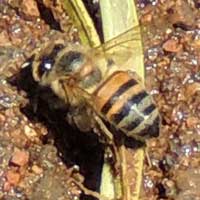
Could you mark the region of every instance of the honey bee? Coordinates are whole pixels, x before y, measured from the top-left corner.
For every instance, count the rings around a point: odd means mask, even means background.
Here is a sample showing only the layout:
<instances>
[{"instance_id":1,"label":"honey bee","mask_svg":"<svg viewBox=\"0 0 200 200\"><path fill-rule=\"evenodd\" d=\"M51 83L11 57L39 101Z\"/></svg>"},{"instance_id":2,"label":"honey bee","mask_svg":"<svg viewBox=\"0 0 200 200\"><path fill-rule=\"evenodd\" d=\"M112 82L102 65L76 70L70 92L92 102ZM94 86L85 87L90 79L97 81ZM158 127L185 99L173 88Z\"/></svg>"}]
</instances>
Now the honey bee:
<instances>
[{"instance_id":1,"label":"honey bee","mask_svg":"<svg viewBox=\"0 0 200 200\"><path fill-rule=\"evenodd\" d=\"M57 96L63 100L69 108L68 121L72 122L82 131L86 131L100 127L101 131L112 141L113 136L106 124L108 124L121 132L126 136L130 138L142 139L143 140L150 137L155 137L159 135L160 121L160 115L151 96L147 92L143 84L137 74L132 69L128 70L125 66L119 66L116 60L111 55L104 50L84 47L80 45L66 44L62 41L52 41L48 44L37 53L32 64L32 71L34 79L42 86L49 86Z\"/></svg>"}]
</instances>

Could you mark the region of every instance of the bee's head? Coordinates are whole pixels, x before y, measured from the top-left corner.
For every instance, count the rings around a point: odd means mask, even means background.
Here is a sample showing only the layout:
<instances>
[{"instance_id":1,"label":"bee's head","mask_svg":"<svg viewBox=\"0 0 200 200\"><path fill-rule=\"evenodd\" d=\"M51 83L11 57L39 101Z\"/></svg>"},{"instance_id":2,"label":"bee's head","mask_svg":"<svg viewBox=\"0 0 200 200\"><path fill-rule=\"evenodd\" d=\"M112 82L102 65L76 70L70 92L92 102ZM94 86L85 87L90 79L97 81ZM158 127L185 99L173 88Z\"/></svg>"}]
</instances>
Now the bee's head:
<instances>
[{"instance_id":1,"label":"bee's head","mask_svg":"<svg viewBox=\"0 0 200 200\"><path fill-rule=\"evenodd\" d=\"M67 77L73 75L77 72L78 72L80 68L84 62L84 54L72 48L72 49L65 47L61 44L57 44L52 48L46 49L46 52L44 51L37 55L33 63L33 76L35 80L39 82L43 85L47 85L51 84L51 82L60 78L61 77Z\"/></svg>"},{"instance_id":2,"label":"bee's head","mask_svg":"<svg viewBox=\"0 0 200 200\"><path fill-rule=\"evenodd\" d=\"M59 73L66 75L64 76L69 76L74 75L82 69L80 68L84 65L85 61L85 53L84 55L82 51L76 50L72 48L73 49L67 49L60 54L56 62L56 72Z\"/></svg>"},{"instance_id":3,"label":"bee's head","mask_svg":"<svg viewBox=\"0 0 200 200\"><path fill-rule=\"evenodd\" d=\"M56 58L59 53L64 47L62 44L55 44L54 46L50 46L42 50L38 53L35 56L35 58L33 62L33 68L32 70L34 79L38 82L43 83L41 82L45 82L45 81L51 73L53 69L55 64Z\"/></svg>"}]
</instances>

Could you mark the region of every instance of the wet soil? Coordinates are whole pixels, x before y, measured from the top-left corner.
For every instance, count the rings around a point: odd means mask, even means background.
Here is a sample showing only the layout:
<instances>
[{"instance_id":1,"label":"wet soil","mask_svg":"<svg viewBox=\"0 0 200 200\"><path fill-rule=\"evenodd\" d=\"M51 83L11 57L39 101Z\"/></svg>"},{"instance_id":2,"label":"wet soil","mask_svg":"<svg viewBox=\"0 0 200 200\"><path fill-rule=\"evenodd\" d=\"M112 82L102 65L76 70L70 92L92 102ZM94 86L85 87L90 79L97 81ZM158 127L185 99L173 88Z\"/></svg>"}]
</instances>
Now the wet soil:
<instances>
[{"instance_id":1,"label":"wet soil","mask_svg":"<svg viewBox=\"0 0 200 200\"><path fill-rule=\"evenodd\" d=\"M44 42L58 37L70 42L79 42L77 29L69 18L64 12L58 1L36 1L32 0L22 1L0 0L0 199L9 200L64 199L75 200L81 198L89 199L93 197L81 197L81 190L72 180L84 183L88 188L99 191L101 169L103 162L104 146L100 144L96 135L91 133L81 133L74 127L67 125L63 107L52 107L52 101L59 101L48 88L40 89L33 80L30 69L31 65L25 68L23 64L29 60L33 51ZM162 120L161 132L159 137L147 141L148 155L152 165L150 166L146 158L143 173L143 188L141 196L142 200L166 199L171 200L200 200L200 193L198 189L200 182L200 42L200 2L196 0L137 0L137 6L143 34L144 50L146 73L146 87L153 97L159 109ZM92 16L96 14L96 3L93 10L91 1L86 1L87 7L91 10Z\"/></svg>"}]
</instances>

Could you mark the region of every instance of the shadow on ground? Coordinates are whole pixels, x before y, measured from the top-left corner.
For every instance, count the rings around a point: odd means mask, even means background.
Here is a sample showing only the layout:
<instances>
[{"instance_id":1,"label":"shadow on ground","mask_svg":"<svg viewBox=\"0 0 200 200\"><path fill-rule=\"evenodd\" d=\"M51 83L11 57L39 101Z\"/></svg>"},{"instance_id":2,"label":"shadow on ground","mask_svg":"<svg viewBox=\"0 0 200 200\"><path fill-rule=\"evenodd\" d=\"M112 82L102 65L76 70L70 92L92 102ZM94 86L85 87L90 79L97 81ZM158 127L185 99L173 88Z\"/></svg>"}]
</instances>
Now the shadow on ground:
<instances>
[{"instance_id":1,"label":"shadow on ground","mask_svg":"<svg viewBox=\"0 0 200 200\"><path fill-rule=\"evenodd\" d=\"M80 167L80 172L85 178L85 186L93 190L99 191L100 182L104 151L103 149L103 145L99 143L97 135L90 133L80 133L77 129L72 127L68 125L65 119L67 109L62 106L58 106L52 105L56 102L61 103L54 94L53 94L49 88L45 88L41 89L38 85L33 79L31 72L31 65L21 70L21 71L18 75L10 79L10 83L15 86L20 90L24 90L27 94L29 102L26 106L21 109L24 114L28 117L31 122L40 122L46 126L48 130L48 134L42 138L44 144L50 143L53 139L55 145L64 163L69 167L70 167L76 164ZM95 198L83 195L81 198L83 200L93 200Z\"/></svg>"}]
</instances>

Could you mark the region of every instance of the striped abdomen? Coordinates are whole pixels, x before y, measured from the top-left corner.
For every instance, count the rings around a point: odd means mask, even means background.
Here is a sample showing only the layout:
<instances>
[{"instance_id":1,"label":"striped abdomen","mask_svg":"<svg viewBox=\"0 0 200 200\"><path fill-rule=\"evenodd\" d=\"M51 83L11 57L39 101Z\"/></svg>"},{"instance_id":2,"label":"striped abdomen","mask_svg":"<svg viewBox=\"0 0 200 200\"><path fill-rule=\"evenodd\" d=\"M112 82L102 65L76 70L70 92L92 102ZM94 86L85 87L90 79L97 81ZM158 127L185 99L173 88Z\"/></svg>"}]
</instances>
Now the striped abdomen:
<instances>
[{"instance_id":1,"label":"striped abdomen","mask_svg":"<svg viewBox=\"0 0 200 200\"><path fill-rule=\"evenodd\" d=\"M131 137L138 136L145 137L158 136L159 132L160 119L158 111L153 102L151 96L147 93L142 85L131 75L128 72L118 71L109 76L107 80L102 83L100 87L98 87L94 93L96 110L104 116L107 121L115 125L119 129L123 131L126 135Z\"/></svg>"}]
</instances>

